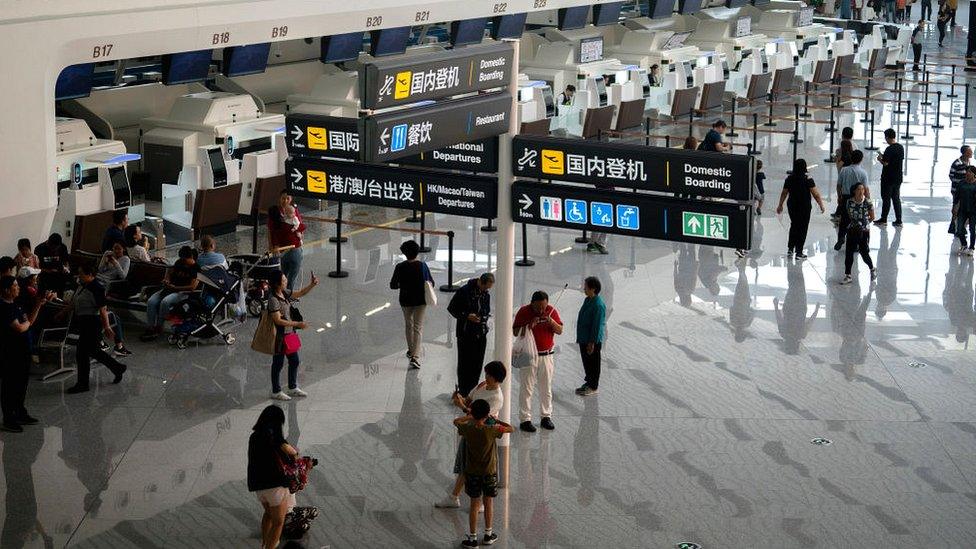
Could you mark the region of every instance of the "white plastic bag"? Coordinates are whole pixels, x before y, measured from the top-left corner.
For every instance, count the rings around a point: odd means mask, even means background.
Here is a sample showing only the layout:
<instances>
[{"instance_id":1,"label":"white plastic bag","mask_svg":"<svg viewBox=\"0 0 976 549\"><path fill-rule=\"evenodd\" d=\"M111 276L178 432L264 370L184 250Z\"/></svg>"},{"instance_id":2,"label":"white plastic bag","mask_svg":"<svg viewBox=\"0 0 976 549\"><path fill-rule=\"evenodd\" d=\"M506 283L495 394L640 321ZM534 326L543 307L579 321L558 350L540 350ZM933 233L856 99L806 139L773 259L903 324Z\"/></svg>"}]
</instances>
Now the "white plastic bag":
<instances>
[{"instance_id":1,"label":"white plastic bag","mask_svg":"<svg viewBox=\"0 0 976 549\"><path fill-rule=\"evenodd\" d=\"M513 368L518 369L534 366L538 356L538 352L534 337L530 329L523 327L519 335L513 343L511 364Z\"/></svg>"}]
</instances>

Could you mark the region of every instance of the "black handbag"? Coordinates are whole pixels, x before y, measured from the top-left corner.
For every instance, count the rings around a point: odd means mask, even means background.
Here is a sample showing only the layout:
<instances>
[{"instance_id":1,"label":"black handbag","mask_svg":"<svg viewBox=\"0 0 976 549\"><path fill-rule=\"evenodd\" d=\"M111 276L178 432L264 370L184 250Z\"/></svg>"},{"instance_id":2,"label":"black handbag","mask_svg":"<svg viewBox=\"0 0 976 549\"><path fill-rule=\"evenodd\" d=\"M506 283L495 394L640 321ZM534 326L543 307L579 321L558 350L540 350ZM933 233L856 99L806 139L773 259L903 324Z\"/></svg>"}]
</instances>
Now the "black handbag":
<instances>
[{"instance_id":1,"label":"black handbag","mask_svg":"<svg viewBox=\"0 0 976 549\"><path fill-rule=\"evenodd\" d=\"M298 308L293 304L289 304L289 316L290 320L297 322L304 322L303 316Z\"/></svg>"}]
</instances>

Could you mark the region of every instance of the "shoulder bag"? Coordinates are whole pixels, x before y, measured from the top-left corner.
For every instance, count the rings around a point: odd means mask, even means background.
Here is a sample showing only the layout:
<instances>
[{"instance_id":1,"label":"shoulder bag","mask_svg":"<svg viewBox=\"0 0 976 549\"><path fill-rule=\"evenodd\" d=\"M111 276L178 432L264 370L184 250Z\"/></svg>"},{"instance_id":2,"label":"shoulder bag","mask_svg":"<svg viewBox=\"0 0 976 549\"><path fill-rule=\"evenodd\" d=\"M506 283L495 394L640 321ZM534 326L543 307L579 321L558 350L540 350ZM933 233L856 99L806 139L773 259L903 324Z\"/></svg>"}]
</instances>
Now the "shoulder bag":
<instances>
[{"instance_id":1,"label":"shoulder bag","mask_svg":"<svg viewBox=\"0 0 976 549\"><path fill-rule=\"evenodd\" d=\"M251 343L251 347L254 351L265 354L275 355L275 345L277 334L277 328L273 321L270 313L265 309L262 314Z\"/></svg>"}]
</instances>

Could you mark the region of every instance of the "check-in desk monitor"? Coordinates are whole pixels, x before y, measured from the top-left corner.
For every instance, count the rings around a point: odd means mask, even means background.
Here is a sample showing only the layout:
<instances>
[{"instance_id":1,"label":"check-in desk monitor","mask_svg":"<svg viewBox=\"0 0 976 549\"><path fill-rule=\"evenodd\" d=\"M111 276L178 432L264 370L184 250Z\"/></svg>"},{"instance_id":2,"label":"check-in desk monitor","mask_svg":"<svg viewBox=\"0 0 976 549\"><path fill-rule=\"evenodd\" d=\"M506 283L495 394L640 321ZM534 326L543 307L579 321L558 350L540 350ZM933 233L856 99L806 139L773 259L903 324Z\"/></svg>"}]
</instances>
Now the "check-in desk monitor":
<instances>
[{"instance_id":1,"label":"check-in desk monitor","mask_svg":"<svg viewBox=\"0 0 976 549\"><path fill-rule=\"evenodd\" d=\"M222 148L218 146L207 150L208 167L212 175L214 188L218 188L227 185L227 172L226 165L224 160Z\"/></svg>"},{"instance_id":2,"label":"check-in desk monitor","mask_svg":"<svg viewBox=\"0 0 976 549\"><path fill-rule=\"evenodd\" d=\"M123 166L107 167L112 198L111 199L115 209L126 208L131 206L131 191L125 167Z\"/></svg>"},{"instance_id":3,"label":"check-in desk monitor","mask_svg":"<svg viewBox=\"0 0 976 549\"><path fill-rule=\"evenodd\" d=\"M555 116L556 110L553 91L551 87L547 86L542 89L543 102L544 101L546 112L546 118L551 118Z\"/></svg>"},{"instance_id":4,"label":"check-in desk monitor","mask_svg":"<svg viewBox=\"0 0 976 549\"><path fill-rule=\"evenodd\" d=\"M608 103L607 89L605 79L601 76L595 76L594 79L596 89L599 100L599 106L606 106Z\"/></svg>"}]
</instances>

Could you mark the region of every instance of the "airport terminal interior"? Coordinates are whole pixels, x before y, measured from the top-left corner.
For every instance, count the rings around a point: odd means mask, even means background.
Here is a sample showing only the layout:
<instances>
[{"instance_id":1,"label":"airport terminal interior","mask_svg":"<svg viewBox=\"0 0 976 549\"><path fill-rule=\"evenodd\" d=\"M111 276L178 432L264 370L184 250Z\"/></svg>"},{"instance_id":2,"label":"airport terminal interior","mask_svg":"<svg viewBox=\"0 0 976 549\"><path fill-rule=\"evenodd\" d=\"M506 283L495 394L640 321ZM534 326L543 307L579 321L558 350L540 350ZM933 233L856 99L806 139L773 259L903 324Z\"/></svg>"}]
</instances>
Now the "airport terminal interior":
<instances>
[{"instance_id":1,"label":"airport terminal interior","mask_svg":"<svg viewBox=\"0 0 976 549\"><path fill-rule=\"evenodd\" d=\"M969 1L933 2L930 22L914 33L924 2L910 3L904 18L859 0L829 6L788 0L715 2L536 0L484 5L479 2L432 2L404 27L392 9L374 20L311 36L283 23L257 44L200 28L214 47L122 53L96 44L93 59L52 68L48 150L40 195L0 175L3 256L16 256L21 237L33 249L58 232L69 252L67 275L51 245L15 268L24 314L54 289L24 339L3 283L3 430L0 434L0 548L444 548L461 546L619 548L881 548L976 547L976 328L973 256L953 233L967 229L956 217L976 216L976 168L968 175L963 145L976 145ZM488 360L505 364L504 409L491 411L515 430L496 441L498 486L489 540L481 511L470 539L469 500L472 472L456 507L441 508L456 480L458 363L474 336L458 332L449 290L492 272L490 317L476 309ZM301 454L316 459L278 541L266 539L264 491L249 490L249 439L268 405L284 412L283 438ZM838 192L842 129L851 127L876 217L882 214L882 154L897 142L904 147L899 209L864 229L872 269L857 255L845 281L845 248L838 249L838 204L857 212ZM271 354L257 351L260 328L285 314L267 277L288 269L299 251L294 287L303 322L296 394L284 368L280 398L272 398ZM190 306L160 312L161 334L148 332L147 304L186 245L199 249L206 234L228 261L222 275L203 270ZM410 357L398 292L390 288L404 240L417 240L432 278L419 349ZM565 326L549 354L518 370L510 315L543 290ZM113 337L78 328L85 304L73 275L93 272L108 293L87 306L107 304L125 373L94 361L88 383L78 378L76 349L103 346L114 356ZM595 301L589 277L598 278L605 315L599 390L586 379L588 309ZM798 226L796 159L802 159L826 209L813 205L806 239L790 254L791 225ZM703 142L717 120L729 152L682 151L689 135ZM543 359L553 361L551 419L542 422ZM141 227L152 260L140 263L127 225ZM519 411L523 384L534 384L528 432ZM23 416L15 404L20 367L30 370ZM437 7L467 5L473 19L439 18ZM128 272L111 281L117 235ZM35 21L22 11L10 14L13 27ZM305 226L289 225L288 196ZM277 361L293 340L276 336ZM264 255L284 239L301 246ZM777 211L789 176L790 206Z\"/></svg>"}]
</instances>

